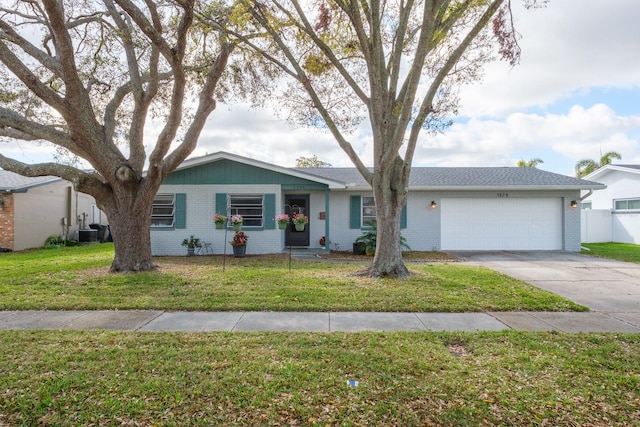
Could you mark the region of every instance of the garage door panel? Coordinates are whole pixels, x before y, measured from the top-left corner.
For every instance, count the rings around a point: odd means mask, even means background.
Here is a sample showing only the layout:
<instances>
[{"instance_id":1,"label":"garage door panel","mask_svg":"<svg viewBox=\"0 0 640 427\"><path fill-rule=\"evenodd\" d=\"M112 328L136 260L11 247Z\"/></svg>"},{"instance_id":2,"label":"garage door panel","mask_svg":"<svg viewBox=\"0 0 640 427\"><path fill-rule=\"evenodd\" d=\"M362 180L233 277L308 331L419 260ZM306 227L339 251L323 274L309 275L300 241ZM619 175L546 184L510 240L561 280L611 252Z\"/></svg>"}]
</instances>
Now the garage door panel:
<instances>
[{"instance_id":1,"label":"garage door panel","mask_svg":"<svg viewBox=\"0 0 640 427\"><path fill-rule=\"evenodd\" d=\"M442 250L557 250L562 249L562 206L560 198L534 199L462 199L441 199Z\"/></svg>"}]
</instances>

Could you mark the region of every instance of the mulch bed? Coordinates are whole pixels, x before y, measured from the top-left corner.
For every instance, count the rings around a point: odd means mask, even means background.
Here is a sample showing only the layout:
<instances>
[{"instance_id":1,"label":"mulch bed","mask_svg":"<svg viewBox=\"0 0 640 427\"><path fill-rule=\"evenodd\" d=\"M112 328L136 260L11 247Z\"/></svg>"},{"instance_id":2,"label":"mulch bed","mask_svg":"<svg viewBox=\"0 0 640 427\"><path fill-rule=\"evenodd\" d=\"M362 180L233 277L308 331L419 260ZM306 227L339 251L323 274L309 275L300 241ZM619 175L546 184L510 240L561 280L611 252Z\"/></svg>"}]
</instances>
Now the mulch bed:
<instances>
[{"instance_id":1,"label":"mulch bed","mask_svg":"<svg viewBox=\"0 0 640 427\"><path fill-rule=\"evenodd\" d=\"M461 259L450 254L443 252L417 251L408 251L403 253L403 260L407 262L459 262ZM328 254L319 254L320 258L336 260L363 261L368 261L372 260L372 256L362 255L356 255L351 251L332 251Z\"/></svg>"}]
</instances>

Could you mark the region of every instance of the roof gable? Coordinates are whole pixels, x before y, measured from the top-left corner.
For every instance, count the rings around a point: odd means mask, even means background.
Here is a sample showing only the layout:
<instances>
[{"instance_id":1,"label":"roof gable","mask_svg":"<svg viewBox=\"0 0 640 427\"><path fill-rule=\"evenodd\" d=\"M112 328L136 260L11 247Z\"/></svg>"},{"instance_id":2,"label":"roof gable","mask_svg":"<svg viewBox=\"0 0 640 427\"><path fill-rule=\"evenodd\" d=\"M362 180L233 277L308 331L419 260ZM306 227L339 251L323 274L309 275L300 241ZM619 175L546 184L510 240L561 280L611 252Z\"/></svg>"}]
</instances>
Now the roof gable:
<instances>
[{"instance_id":1,"label":"roof gable","mask_svg":"<svg viewBox=\"0 0 640 427\"><path fill-rule=\"evenodd\" d=\"M640 165L619 165L609 164L597 169L591 173L585 176L584 179L592 180L601 179L603 176L615 171L625 173L636 175L640 175Z\"/></svg>"},{"instance_id":2,"label":"roof gable","mask_svg":"<svg viewBox=\"0 0 640 427\"><path fill-rule=\"evenodd\" d=\"M53 176L26 177L13 172L4 170L0 170L0 192L25 192L29 189L37 186L44 185L62 180L61 178Z\"/></svg>"},{"instance_id":3,"label":"roof gable","mask_svg":"<svg viewBox=\"0 0 640 427\"><path fill-rule=\"evenodd\" d=\"M187 160L165 179L164 184L188 185L193 184L244 184L249 185L258 183L263 184L276 184L281 185L285 188L293 188L298 187L302 189L341 188L345 185L333 180L316 176L290 169L222 152Z\"/></svg>"}]
</instances>

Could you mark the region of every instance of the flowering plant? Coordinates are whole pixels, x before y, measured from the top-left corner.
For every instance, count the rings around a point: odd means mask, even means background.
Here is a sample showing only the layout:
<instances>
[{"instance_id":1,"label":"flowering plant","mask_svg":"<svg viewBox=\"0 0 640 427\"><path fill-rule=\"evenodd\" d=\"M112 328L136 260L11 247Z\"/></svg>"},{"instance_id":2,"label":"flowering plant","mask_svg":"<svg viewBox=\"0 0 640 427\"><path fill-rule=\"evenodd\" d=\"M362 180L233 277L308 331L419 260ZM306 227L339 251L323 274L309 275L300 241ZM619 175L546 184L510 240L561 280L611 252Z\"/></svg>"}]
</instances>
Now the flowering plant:
<instances>
[{"instance_id":1,"label":"flowering plant","mask_svg":"<svg viewBox=\"0 0 640 427\"><path fill-rule=\"evenodd\" d=\"M280 214L275 217L276 221L280 224L284 223L285 224L289 222L290 218L287 214Z\"/></svg>"},{"instance_id":2,"label":"flowering plant","mask_svg":"<svg viewBox=\"0 0 640 427\"><path fill-rule=\"evenodd\" d=\"M190 248L194 249L193 248L197 247L201 240L193 235L190 236L190 237L183 239L181 245Z\"/></svg>"},{"instance_id":3,"label":"flowering plant","mask_svg":"<svg viewBox=\"0 0 640 427\"><path fill-rule=\"evenodd\" d=\"M246 245L248 240L248 236L243 232L241 231L237 231L239 232L235 232L232 242L228 242L233 246L242 246Z\"/></svg>"},{"instance_id":4,"label":"flowering plant","mask_svg":"<svg viewBox=\"0 0 640 427\"><path fill-rule=\"evenodd\" d=\"M298 213L293 216L292 219L295 224L301 224L303 225L307 223L309 218L301 213Z\"/></svg>"},{"instance_id":5,"label":"flowering plant","mask_svg":"<svg viewBox=\"0 0 640 427\"><path fill-rule=\"evenodd\" d=\"M226 222L227 218L227 217L219 213L216 213L213 218L214 222L217 223L222 223Z\"/></svg>"},{"instance_id":6,"label":"flowering plant","mask_svg":"<svg viewBox=\"0 0 640 427\"><path fill-rule=\"evenodd\" d=\"M232 215L230 221L231 219L231 223L236 225L238 224L242 224L243 222L243 217L240 215Z\"/></svg>"}]
</instances>

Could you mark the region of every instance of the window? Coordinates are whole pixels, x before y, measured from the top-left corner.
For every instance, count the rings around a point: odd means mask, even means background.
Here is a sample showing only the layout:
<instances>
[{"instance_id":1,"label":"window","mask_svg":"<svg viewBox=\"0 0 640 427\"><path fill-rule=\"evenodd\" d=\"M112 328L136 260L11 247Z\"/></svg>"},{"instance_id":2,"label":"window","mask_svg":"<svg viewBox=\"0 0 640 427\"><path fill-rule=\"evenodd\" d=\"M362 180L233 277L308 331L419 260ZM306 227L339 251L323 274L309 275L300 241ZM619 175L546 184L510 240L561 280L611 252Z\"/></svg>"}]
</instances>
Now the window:
<instances>
[{"instance_id":1,"label":"window","mask_svg":"<svg viewBox=\"0 0 640 427\"><path fill-rule=\"evenodd\" d=\"M248 227L262 227L264 223L263 221L264 203L263 195L231 195L229 200L230 204L230 215L242 215L243 219L243 226Z\"/></svg>"},{"instance_id":2,"label":"window","mask_svg":"<svg viewBox=\"0 0 640 427\"><path fill-rule=\"evenodd\" d=\"M592 202L585 202L581 203L581 209L585 210L592 209Z\"/></svg>"},{"instance_id":3,"label":"window","mask_svg":"<svg viewBox=\"0 0 640 427\"><path fill-rule=\"evenodd\" d=\"M349 196L349 228L354 229L371 228L365 223L376 220L376 208L374 198L375 197L369 196L354 195ZM401 228L407 228L407 208L406 206L401 210L400 225Z\"/></svg>"},{"instance_id":4,"label":"window","mask_svg":"<svg viewBox=\"0 0 640 427\"><path fill-rule=\"evenodd\" d=\"M640 210L640 199L628 199L624 200L614 200L614 204L615 210Z\"/></svg>"},{"instance_id":5,"label":"window","mask_svg":"<svg viewBox=\"0 0 640 427\"><path fill-rule=\"evenodd\" d=\"M175 209L175 194L157 194L154 199L152 210L151 223L151 227L174 227Z\"/></svg>"},{"instance_id":6,"label":"window","mask_svg":"<svg viewBox=\"0 0 640 427\"><path fill-rule=\"evenodd\" d=\"M374 197L364 196L362 198L362 220L361 224L366 226L370 223L376 223L376 212L375 201Z\"/></svg>"}]
</instances>

